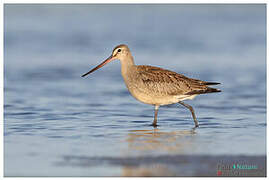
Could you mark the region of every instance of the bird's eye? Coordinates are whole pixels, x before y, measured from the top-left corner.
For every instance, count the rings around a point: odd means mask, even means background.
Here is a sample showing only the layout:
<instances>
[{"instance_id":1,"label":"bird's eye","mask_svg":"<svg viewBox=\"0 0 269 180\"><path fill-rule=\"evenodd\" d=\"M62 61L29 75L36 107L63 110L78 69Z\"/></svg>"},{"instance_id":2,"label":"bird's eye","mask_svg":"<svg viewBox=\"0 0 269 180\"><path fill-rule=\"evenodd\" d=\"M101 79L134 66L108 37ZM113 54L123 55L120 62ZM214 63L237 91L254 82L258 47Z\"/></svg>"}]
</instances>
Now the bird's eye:
<instances>
[{"instance_id":1,"label":"bird's eye","mask_svg":"<svg viewBox=\"0 0 269 180\"><path fill-rule=\"evenodd\" d=\"M118 52L121 52L121 49L118 49Z\"/></svg>"}]
</instances>

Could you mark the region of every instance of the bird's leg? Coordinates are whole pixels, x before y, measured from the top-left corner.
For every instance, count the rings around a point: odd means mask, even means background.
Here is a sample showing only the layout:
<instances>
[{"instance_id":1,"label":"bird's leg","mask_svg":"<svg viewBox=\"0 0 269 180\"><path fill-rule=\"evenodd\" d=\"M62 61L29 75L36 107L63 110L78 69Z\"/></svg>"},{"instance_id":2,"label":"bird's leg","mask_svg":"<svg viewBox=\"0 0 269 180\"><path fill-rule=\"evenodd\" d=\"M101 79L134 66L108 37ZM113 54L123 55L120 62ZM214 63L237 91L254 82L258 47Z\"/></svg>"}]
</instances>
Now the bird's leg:
<instances>
[{"instance_id":1,"label":"bird's leg","mask_svg":"<svg viewBox=\"0 0 269 180\"><path fill-rule=\"evenodd\" d=\"M195 128L198 127L199 127L198 121L197 120L193 109L192 106L189 105L184 103L181 101L178 102L178 103L184 106L190 110L192 114L193 119L195 124Z\"/></svg>"},{"instance_id":2,"label":"bird's leg","mask_svg":"<svg viewBox=\"0 0 269 180\"><path fill-rule=\"evenodd\" d=\"M155 105L155 111L154 116L154 120L152 124L152 126L157 127L157 118L158 110L159 106L157 105Z\"/></svg>"}]
</instances>

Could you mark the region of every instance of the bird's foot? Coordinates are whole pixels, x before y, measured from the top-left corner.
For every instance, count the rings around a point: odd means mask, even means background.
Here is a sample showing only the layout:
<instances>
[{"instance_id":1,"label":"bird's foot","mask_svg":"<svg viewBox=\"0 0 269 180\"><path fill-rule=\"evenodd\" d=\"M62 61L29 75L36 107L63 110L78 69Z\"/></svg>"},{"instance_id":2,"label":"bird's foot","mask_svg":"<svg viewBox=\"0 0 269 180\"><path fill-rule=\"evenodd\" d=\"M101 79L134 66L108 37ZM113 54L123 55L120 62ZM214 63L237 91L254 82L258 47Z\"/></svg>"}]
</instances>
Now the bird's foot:
<instances>
[{"instance_id":1,"label":"bird's foot","mask_svg":"<svg viewBox=\"0 0 269 180\"><path fill-rule=\"evenodd\" d=\"M152 126L155 128L158 126L160 126L154 123L153 123L149 125Z\"/></svg>"},{"instance_id":2,"label":"bird's foot","mask_svg":"<svg viewBox=\"0 0 269 180\"><path fill-rule=\"evenodd\" d=\"M194 130L200 126L198 125L197 123L192 129Z\"/></svg>"}]
</instances>

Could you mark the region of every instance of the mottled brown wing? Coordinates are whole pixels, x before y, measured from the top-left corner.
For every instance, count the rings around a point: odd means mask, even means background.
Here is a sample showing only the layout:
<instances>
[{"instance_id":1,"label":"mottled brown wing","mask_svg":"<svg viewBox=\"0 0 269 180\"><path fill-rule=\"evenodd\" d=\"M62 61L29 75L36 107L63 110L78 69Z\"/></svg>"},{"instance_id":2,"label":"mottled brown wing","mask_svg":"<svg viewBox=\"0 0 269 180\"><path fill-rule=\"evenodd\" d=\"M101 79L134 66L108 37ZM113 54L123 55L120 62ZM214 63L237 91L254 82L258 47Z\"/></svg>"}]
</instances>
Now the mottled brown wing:
<instances>
[{"instance_id":1,"label":"mottled brown wing","mask_svg":"<svg viewBox=\"0 0 269 180\"><path fill-rule=\"evenodd\" d=\"M139 78L141 78L141 81L143 85L141 87L147 88L147 90L149 90L153 93L157 93L161 95L182 95L186 94L195 90L202 90L206 89L205 81L202 81L194 79L188 78L187 77L177 73L157 67L149 66L137 66L137 71L139 74Z\"/></svg>"}]
</instances>

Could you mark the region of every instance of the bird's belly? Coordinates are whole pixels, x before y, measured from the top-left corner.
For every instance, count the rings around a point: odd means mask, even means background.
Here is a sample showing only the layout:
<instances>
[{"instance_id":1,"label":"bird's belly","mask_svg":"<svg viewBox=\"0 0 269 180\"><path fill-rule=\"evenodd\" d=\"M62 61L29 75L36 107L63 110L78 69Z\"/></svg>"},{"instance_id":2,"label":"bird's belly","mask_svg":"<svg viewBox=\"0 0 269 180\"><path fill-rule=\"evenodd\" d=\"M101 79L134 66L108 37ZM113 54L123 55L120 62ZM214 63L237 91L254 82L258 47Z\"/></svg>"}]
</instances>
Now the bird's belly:
<instances>
[{"instance_id":1,"label":"bird's belly","mask_svg":"<svg viewBox=\"0 0 269 180\"><path fill-rule=\"evenodd\" d=\"M192 99L197 95L191 95L193 96L187 95L159 95L151 93L152 94L148 94L141 92L133 90L130 90L130 92L134 98L138 99L137 100L146 104L157 105L167 105L177 103L180 101L182 101L188 99Z\"/></svg>"},{"instance_id":2,"label":"bird's belly","mask_svg":"<svg viewBox=\"0 0 269 180\"><path fill-rule=\"evenodd\" d=\"M153 96L135 95L133 95L136 99L146 104L157 105L165 105L177 103L179 100L173 97L168 97L170 96L165 97Z\"/></svg>"}]
</instances>

